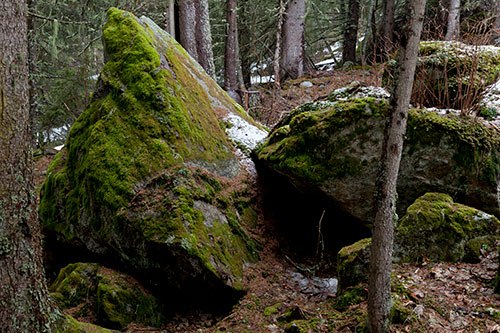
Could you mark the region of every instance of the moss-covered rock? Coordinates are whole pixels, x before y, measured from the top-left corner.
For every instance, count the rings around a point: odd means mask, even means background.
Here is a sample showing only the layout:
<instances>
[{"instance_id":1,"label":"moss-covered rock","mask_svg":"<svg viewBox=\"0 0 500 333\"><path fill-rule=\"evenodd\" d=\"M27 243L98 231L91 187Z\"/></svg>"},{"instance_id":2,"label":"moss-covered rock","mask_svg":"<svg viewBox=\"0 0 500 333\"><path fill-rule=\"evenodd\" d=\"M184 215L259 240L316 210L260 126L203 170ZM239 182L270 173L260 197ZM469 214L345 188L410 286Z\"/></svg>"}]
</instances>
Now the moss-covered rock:
<instances>
[{"instance_id":1,"label":"moss-covered rock","mask_svg":"<svg viewBox=\"0 0 500 333\"><path fill-rule=\"evenodd\" d=\"M436 193L428 193L418 199L409 207L405 216L401 218L396 229L394 252L395 261L419 261L425 258L436 261L445 261L456 262L465 260L472 261L478 261L480 252L471 249L492 246L499 239L500 223L496 217L470 207L453 202L452 198L446 194Z\"/></svg>"},{"instance_id":2,"label":"moss-covered rock","mask_svg":"<svg viewBox=\"0 0 500 333\"><path fill-rule=\"evenodd\" d=\"M355 286L361 283L368 283L369 266L370 260L371 238L366 238L343 248L337 253L337 274L339 290L340 292L344 291L348 287Z\"/></svg>"},{"instance_id":3,"label":"moss-covered rock","mask_svg":"<svg viewBox=\"0 0 500 333\"><path fill-rule=\"evenodd\" d=\"M108 11L103 37L107 61L99 77L97 90L89 106L71 128L65 149L55 159L48 171L47 179L41 190L40 216L45 229L56 234L59 242L79 247L112 260L120 260L124 266L139 272L141 280L159 288L168 298L174 293L187 300L187 292L197 299L231 299L242 290L243 264L255 260L254 245L240 225L239 201L249 201L245 188L247 174L236 153L238 146L255 144L254 140L238 142L238 133L226 131L228 123L237 122L240 128L251 129L254 138L264 133L245 113L168 34L147 18L139 19L129 13L113 8Z\"/></svg>"},{"instance_id":4,"label":"moss-covered rock","mask_svg":"<svg viewBox=\"0 0 500 333\"><path fill-rule=\"evenodd\" d=\"M368 91L353 99L352 95L332 98L328 101L306 104L293 111L272 130L265 143L255 151L256 158L263 166L281 174L298 188L305 191L320 192L329 197L337 208L368 224L372 222L376 179L378 170L388 105L387 99L373 97ZM423 194L434 191L451 193L459 201L500 217L499 194L500 176L500 135L476 120L449 115L441 115L433 111L410 109L408 123L397 187L398 194L397 213L403 215L407 207ZM375 96L381 95L375 90Z\"/></svg>"},{"instance_id":5,"label":"moss-covered rock","mask_svg":"<svg viewBox=\"0 0 500 333\"><path fill-rule=\"evenodd\" d=\"M420 43L415 78L412 95L412 100L415 104L430 107L461 109L466 103L470 107L480 102L479 98L487 87L495 82L500 74L500 48L491 46L473 46L454 41L424 41ZM384 76L384 83L389 86L392 84L391 74L395 66L395 61L391 60Z\"/></svg>"},{"instance_id":6,"label":"moss-covered rock","mask_svg":"<svg viewBox=\"0 0 500 333\"><path fill-rule=\"evenodd\" d=\"M53 333L104 333L119 332L100 327L93 324L82 322L77 321L76 319L69 315L61 315L61 317L55 324Z\"/></svg>"},{"instance_id":7,"label":"moss-covered rock","mask_svg":"<svg viewBox=\"0 0 500 333\"><path fill-rule=\"evenodd\" d=\"M113 329L123 329L132 322L155 327L161 326L165 321L164 308L157 299L152 296L132 277L114 270L106 268L94 263L77 263L69 265L62 269L56 280L50 287L51 294L60 309L71 309L74 316L88 317L88 316L96 318L96 323L105 327Z\"/></svg>"}]
</instances>

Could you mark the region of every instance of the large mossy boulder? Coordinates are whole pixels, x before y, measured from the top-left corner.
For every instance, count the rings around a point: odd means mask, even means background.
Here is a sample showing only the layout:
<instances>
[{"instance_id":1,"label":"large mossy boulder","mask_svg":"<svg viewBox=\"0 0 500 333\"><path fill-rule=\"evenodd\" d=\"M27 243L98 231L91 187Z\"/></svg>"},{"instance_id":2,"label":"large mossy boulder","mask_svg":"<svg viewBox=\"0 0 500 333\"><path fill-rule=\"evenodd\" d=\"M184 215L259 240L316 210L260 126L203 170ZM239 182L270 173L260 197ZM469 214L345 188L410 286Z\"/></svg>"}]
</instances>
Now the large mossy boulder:
<instances>
[{"instance_id":1,"label":"large mossy boulder","mask_svg":"<svg viewBox=\"0 0 500 333\"><path fill-rule=\"evenodd\" d=\"M480 98L488 86L496 82L500 74L500 48L488 45L468 45L455 41L420 41L415 78L412 95L412 103L429 107L460 109L464 108L469 109L480 102ZM392 76L397 62L393 60L388 63L387 70L384 76L384 83L389 87L392 83Z\"/></svg>"},{"instance_id":2,"label":"large mossy boulder","mask_svg":"<svg viewBox=\"0 0 500 333\"><path fill-rule=\"evenodd\" d=\"M500 236L500 222L496 217L473 208L457 203L448 195L440 193L427 193L415 201L407 210L406 215L399 220L395 234L394 257L396 261L408 261L413 262L425 260L456 262L464 261L471 262L478 262L481 254L481 249L495 249L495 245Z\"/></svg>"},{"instance_id":3,"label":"large mossy boulder","mask_svg":"<svg viewBox=\"0 0 500 333\"><path fill-rule=\"evenodd\" d=\"M96 323L102 326L113 329L123 330L131 323L141 324L149 326L158 327L165 323L164 308L158 300L152 296L133 278L123 273L92 263L77 263L69 265L62 269L56 280L50 287L51 295L60 309L72 309L73 316L96 318Z\"/></svg>"},{"instance_id":4,"label":"large mossy boulder","mask_svg":"<svg viewBox=\"0 0 500 333\"><path fill-rule=\"evenodd\" d=\"M147 18L137 18L129 13L113 8L108 11L103 33L106 61L90 104L71 128L64 150L57 155L48 170L47 178L41 189L40 217L45 230L63 246L82 249L108 261L113 261L134 272L134 276L171 298L177 296L188 302L226 301L235 297L243 290L243 265L256 259L255 242L248 237L240 224L241 211L247 207L250 199L247 189L248 173L238 157L238 148L242 146L252 147L259 135L265 134L248 116L203 70L174 39ZM251 130L252 138L241 136L238 129Z\"/></svg>"},{"instance_id":5,"label":"large mossy boulder","mask_svg":"<svg viewBox=\"0 0 500 333\"><path fill-rule=\"evenodd\" d=\"M380 88L359 87L356 91L356 99L351 95L339 97L338 91L333 93L329 101L309 103L294 110L274 128L264 143L254 151L256 158L262 168L280 174L302 191L320 192L331 200L332 206L370 225L374 214L375 187L380 158L388 104L388 100L378 97ZM439 192L450 193L460 202L500 217L499 190L500 135L477 120L450 115L442 115L429 110L410 109L397 187L398 196L397 211L401 217L409 205L426 192Z\"/></svg>"}]
</instances>

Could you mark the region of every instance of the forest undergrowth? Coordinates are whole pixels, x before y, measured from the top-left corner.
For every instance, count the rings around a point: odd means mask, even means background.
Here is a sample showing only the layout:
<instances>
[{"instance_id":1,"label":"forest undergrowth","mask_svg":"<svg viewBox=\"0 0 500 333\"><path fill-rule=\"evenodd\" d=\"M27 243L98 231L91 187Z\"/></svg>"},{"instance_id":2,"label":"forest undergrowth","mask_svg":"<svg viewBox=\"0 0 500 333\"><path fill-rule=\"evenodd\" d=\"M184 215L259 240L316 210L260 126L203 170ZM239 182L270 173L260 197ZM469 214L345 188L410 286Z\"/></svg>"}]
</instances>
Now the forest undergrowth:
<instances>
[{"instance_id":1,"label":"forest undergrowth","mask_svg":"<svg viewBox=\"0 0 500 333\"><path fill-rule=\"evenodd\" d=\"M304 257L292 252L276 228L273 220L264 214L261 201L257 200L256 211L260 213L257 226L248 230L263 246L259 262L246 268L245 281L248 292L233 308L231 312L221 318L197 311L175 315L161 330L130 324L128 332L363 332L366 321L366 284L347 291L347 296L341 297L319 289L314 276L335 278L335 269L321 269L324 263L318 258ZM395 265L393 273L393 291L398 297L391 332L500 332L500 296L493 293L493 283L498 265L497 251L489 252L484 251L481 262L476 264L427 263ZM380 69L359 69L348 71L325 72L284 83L280 90L275 90L272 84L264 85L257 88L261 93L262 105L249 110L250 114L267 126L271 127L296 106L325 97L332 91L356 80L368 85L380 86ZM44 155L35 160L37 187L43 181L46 169L53 155ZM312 86L302 83L306 81L312 82Z\"/></svg>"}]
</instances>

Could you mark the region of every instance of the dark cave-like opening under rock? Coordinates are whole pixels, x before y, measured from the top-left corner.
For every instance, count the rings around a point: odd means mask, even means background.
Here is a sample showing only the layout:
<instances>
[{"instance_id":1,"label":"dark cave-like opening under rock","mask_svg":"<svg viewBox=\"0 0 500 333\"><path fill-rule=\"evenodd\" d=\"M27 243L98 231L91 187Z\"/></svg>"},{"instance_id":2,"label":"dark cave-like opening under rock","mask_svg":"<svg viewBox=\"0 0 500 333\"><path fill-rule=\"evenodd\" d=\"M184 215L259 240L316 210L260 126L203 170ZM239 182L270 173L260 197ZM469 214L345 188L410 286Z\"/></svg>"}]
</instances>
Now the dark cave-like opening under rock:
<instances>
[{"instance_id":1,"label":"dark cave-like opening under rock","mask_svg":"<svg viewBox=\"0 0 500 333\"><path fill-rule=\"evenodd\" d=\"M371 237L371 231L363 222L340 210L333 201L321 193L305 187L300 189L292 184L279 174L266 168L258 167L259 173L259 181L262 192L263 209L265 218L270 223L276 234L282 251L299 261L315 261L319 262L323 259L327 263L331 264L336 262L337 252L343 247L367 237ZM321 221L321 229L319 234L320 219Z\"/></svg>"}]
</instances>

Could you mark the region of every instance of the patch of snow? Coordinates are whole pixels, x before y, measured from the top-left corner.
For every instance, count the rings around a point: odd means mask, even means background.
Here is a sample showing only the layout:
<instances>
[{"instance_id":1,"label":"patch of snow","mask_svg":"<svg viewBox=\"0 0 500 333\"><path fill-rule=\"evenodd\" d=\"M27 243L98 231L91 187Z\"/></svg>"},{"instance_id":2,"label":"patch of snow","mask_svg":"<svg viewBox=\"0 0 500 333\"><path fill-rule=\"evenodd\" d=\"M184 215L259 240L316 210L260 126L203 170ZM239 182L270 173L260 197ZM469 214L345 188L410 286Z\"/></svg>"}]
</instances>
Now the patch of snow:
<instances>
[{"instance_id":1,"label":"patch of snow","mask_svg":"<svg viewBox=\"0 0 500 333\"><path fill-rule=\"evenodd\" d=\"M55 150L59 151L63 149L65 145L63 145L65 144L54 147Z\"/></svg>"},{"instance_id":2,"label":"patch of snow","mask_svg":"<svg viewBox=\"0 0 500 333\"><path fill-rule=\"evenodd\" d=\"M274 82L274 76L266 76L254 75L256 76L251 76L251 84L264 83Z\"/></svg>"},{"instance_id":3,"label":"patch of snow","mask_svg":"<svg viewBox=\"0 0 500 333\"><path fill-rule=\"evenodd\" d=\"M320 62L316 63L315 62L315 66L321 66L325 65L334 64L336 63L335 59L327 59Z\"/></svg>"},{"instance_id":4,"label":"patch of snow","mask_svg":"<svg viewBox=\"0 0 500 333\"><path fill-rule=\"evenodd\" d=\"M302 81L304 82L300 83L300 87L305 88L309 88L313 87L313 83L309 81Z\"/></svg>"},{"instance_id":5,"label":"patch of snow","mask_svg":"<svg viewBox=\"0 0 500 333\"><path fill-rule=\"evenodd\" d=\"M99 77L99 74L97 74L87 77L88 81L89 80L97 81Z\"/></svg>"},{"instance_id":6,"label":"patch of snow","mask_svg":"<svg viewBox=\"0 0 500 333\"><path fill-rule=\"evenodd\" d=\"M256 175L255 165L249 156L249 152L255 148L263 139L267 137L267 132L253 125L238 115L230 113L223 119L232 125L231 127L226 129L226 133L230 139L243 147L236 147L236 154L240 161L240 162L251 175Z\"/></svg>"},{"instance_id":7,"label":"patch of snow","mask_svg":"<svg viewBox=\"0 0 500 333\"><path fill-rule=\"evenodd\" d=\"M246 149L251 150L255 148L267 135L267 132L251 124L238 115L230 113L223 119L228 122L233 126L225 130L230 139L244 146Z\"/></svg>"},{"instance_id":8,"label":"patch of snow","mask_svg":"<svg viewBox=\"0 0 500 333\"><path fill-rule=\"evenodd\" d=\"M426 108L427 112L428 111L434 112L440 115L446 115L451 114L459 116L461 112L460 110L452 109L441 109L433 107Z\"/></svg>"}]
</instances>

